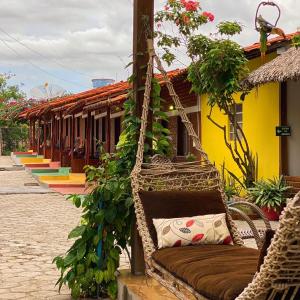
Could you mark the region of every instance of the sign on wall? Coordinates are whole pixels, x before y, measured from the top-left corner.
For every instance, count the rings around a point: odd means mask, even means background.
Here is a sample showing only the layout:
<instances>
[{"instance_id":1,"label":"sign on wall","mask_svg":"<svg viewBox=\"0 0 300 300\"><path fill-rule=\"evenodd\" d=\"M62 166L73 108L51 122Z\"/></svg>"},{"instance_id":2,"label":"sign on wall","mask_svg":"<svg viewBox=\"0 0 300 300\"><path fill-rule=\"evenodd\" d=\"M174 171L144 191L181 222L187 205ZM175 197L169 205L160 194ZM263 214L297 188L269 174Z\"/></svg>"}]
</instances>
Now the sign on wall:
<instances>
[{"instance_id":1,"label":"sign on wall","mask_svg":"<svg viewBox=\"0 0 300 300\"><path fill-rule=\"evenodd\" d=\"M289 126L277 126L276 129L276 136L291 136L291 127Z\"/></svg>"}]
</instances>

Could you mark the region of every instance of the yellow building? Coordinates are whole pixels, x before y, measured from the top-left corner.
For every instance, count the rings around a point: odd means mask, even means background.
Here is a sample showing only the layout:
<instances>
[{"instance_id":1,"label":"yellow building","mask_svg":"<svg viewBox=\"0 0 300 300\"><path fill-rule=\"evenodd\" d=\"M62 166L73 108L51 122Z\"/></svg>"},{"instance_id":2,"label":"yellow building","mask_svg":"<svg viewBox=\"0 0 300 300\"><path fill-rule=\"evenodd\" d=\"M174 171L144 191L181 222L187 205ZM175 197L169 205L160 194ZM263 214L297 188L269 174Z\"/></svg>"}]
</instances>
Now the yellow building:
<instances>
[{"instance_id":1,"label":"yellow building","mask_svg":"<svg viewBox=\"0 0 300 300\"><path fill-rule=\"evenodd\" d=\"M299 171L288 172L283 161L284 150L282 140L285 139L276 135L276 127L282 125L288 125L283 123L284 119L283 114L285 114L283 106L283 92L285 84L277 82L270 82L254 88L242 103L240 100L240 95L236 95L237 107L237 120L242 127L248 140L251 151L258 159L258 178L271 178L282 174L287 175L300 176L300 166ZM211 161L215 162L220 169L224 162L226 167L240 178L241 174L229 151L225 144L223 132L207 118L211 108L207 104L207 96L201 96L201 136L203 148L209 155ZM268 52L264 63L271 61L287 49L294 34L287 35L286 39L278 38L270 40ZM262 61L259 51L259 44L255 44L245 48L245 52L249 60L249 67L250 71L254 71L262 65ZM230 129L228 117L224 115L215 107L212 116L217 123L227 128L227 136L229 141L233 139L233 134Z\"/></svg>"}]
</instances>

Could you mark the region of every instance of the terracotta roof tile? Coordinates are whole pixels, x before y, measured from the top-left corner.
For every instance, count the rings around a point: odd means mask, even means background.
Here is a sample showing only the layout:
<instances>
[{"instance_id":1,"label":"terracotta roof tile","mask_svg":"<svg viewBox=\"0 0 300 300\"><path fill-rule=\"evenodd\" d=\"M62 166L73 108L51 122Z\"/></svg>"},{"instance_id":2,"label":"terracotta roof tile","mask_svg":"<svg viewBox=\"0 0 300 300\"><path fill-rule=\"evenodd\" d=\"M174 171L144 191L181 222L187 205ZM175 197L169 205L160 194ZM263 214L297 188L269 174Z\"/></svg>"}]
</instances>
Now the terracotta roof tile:
<instances>
[{"instance_id":1,"label":"terracotta roof tile","mask_svg":"<svg viewBox=\"0 0 300 300\"><path fill-rule=\"evenodd\" d=\"M274 44L279 43L286 41L289 41L298 33L300 32L294 32L296 33L286 34L286 38L284 38L280 36L273 38L268 40L268 44L269 46ZM244 50L246 53L251 51L260 49L260 43L254 43L254 44L244 47Z\"/></svg>"}]
</instances>

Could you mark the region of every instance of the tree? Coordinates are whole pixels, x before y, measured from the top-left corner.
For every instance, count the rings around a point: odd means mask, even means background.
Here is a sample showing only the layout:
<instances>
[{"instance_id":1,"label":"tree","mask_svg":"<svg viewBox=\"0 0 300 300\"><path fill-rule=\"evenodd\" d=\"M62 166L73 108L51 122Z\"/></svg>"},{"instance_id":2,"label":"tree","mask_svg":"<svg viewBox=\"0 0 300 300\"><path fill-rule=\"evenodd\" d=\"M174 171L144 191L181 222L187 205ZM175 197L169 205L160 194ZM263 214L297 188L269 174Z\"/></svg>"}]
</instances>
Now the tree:
<instances>
[{"instance_id":1,"label":"tree","mask_svg":"<svg viewBox=\"0 0 300 300\"><path fill-rule=\"evenodd\" d=\"M160 31L156 33L158 40L158 45L164 50L163 59L170 65L177 58L173 50L179 47L186 47L186 52L191 61L188 71L188 79L191 81L194 91L200 94L206 94L208 97L208 104L211 108L208 119L223 132L225 144L229 151L234 161L239 168L243 178L242 180L234 174L230 173L242 186L247 187L252 186L256 178L256 160L250 149L245 133L237 120L235 95L241 92L241 102L249 91L243 90L241 83L242 79L248 74L247 61L241 46L230 39L231 36L241 33L242 27L239 23L225 21L217 25L217 32L214 34L206 35L199 33L200 27L206 23L214 21L214 15L206 11L202 11L199 1L185 0L168 0L163 10L158 12L155 19L159 28L169 28L161 25L167 22L173 29L169 30L170 34ZM228 140L227 125L219 124L212 117L214 108L218 108L223 113L228 116L230 126L234 132L234 137L232 141Z\"/></svg>"},{"instance_id":2,"label":"tree","mask_svg":"<svg viewBox=\"0 0 300 300\"><path fill-rule=\"evenodd\" d=\"M28 139L28 126L19 120L18 117L19 113L25 109L30 107L33 103L25 98L25 94L21 91L18 86L14 85L9 85L8 81L12 76L7 74L2 74L0 77L0 150L2 150L2 154L8 155L12 151L17 150L21 147L25 145Z\"/></svg>"}]
</instances>

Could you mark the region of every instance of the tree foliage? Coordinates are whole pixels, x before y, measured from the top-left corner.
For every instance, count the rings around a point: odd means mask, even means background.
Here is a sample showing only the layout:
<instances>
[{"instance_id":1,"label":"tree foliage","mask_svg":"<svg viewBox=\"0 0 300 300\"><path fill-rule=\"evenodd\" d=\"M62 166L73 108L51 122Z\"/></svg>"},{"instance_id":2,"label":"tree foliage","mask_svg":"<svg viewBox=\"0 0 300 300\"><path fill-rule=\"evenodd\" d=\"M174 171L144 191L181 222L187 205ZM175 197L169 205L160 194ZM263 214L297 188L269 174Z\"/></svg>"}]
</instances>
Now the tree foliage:
<instances>
[{"instance_id":1,"label":"tree foliage","mask_svg":"<svg viewBox=\"0 0 300 300\"><path fill-rule=\"evenodd\" d=\"M201 27L208 22L214 20L214 15L209 12L203 12L201 7L199 1L177 0L168 0L163 10L157 13L155 20L159 24L158 28L163 28L162 23L166 23L177 28L170 30L173 33L159 31L156 35L158 40L158 44L166 53L162 56L169 65L177 58L173 50L179 47L186 47L186 52L191 61L188 71L188 78L192 84L192 88L196 93L208 95L208 104L211 108L208 119L222 131L226 147L228 148L234 161L240 169L243 178L242 180L233 174L230 174L245 187L251 186L255 180L257 167L255 157L251 152L246 136L242 128L237 121L235 108L236 102L236 95L241 92L242 93L241 102L249 91L243 90L241 83L248 73L247 62L243 49L239 44L231 40L230 37L242 33L242 26L237 22L223 21L217 25L217 30L215 34L206 35L199 33ZM219 109L222 113L228 116L229 122L234 131L235 138L231 141L228 137L228 129L227 125L219 124L213 119L213 112L215 107Z\"/></svg>"},{"instance_id":2,"label":"tree foliage","mask_svg":"<svg viewBox=\"0 0 300 300\"><path fill-rule=\"evenodd\" d=\"M9 75L5 75L0 75L0 125L4 126L5 125L15 122L18 118L18 114L30 106L30 101L26 100L24 93L20 91L19 87L16 85L9 85L8 80L12 77Z\"/></svg>"},{"instance_id":3,"label":"tree foliage","mask_svg":"<svg viewBox=\"0 0 300 300\"><path fill-rule=\"evenodd\" d=\"M26 109L30 107L33 103L25 98L25 94L21 91L18 86L14 85L9 85L8 81L12 76L4 74L5 75L0 75L0 139L0 143L4 145L3 154L8 155L11 151L18 150L25 150L24 148L28 139L28 127L25 123L21 123L18 117L19 113Z\"/></svg>"}]
</instances>

